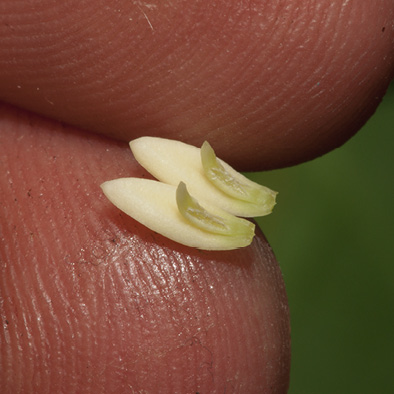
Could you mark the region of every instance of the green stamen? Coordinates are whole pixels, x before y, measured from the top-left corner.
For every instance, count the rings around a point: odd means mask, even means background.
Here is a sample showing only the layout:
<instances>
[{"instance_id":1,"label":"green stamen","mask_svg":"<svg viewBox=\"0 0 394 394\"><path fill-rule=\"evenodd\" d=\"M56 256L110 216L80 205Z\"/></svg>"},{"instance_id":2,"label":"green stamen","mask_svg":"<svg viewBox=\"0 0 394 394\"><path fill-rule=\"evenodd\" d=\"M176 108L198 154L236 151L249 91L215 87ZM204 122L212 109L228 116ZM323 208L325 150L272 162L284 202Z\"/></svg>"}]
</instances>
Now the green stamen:
<instances>
[{"instance_id":1,"label":"green stamen","mask_svg":"<svg viewBox=\"0 0 394 394\"><path fill-rule=\"evenodd\" d=\"M176 191L176 200L179 211L185 219L197 227L205 231L216 234L231 236L241 236L246 238L252 240L254 235L254 224L247 220L239 218L223 212L223 215L219 216L208 211L199 204L188 192L186 186L183 182L180 182Z\"/></svg>"},{"instance_id":2,"label":"green stamen","mask_svg":"<svg viewBox=\"0 0 394 394\"><path fill-rule=\"evenodd\" d=\"M205 175L216 187L229 196L237 199L243 201L256 205L266 206L267 213L270 212L275 204L276 193L270 189L249 180L239 173L234 171L231 173L219 162L213 149L206 140L201 147L201 160Z\"/></svg>"}]
</instances>

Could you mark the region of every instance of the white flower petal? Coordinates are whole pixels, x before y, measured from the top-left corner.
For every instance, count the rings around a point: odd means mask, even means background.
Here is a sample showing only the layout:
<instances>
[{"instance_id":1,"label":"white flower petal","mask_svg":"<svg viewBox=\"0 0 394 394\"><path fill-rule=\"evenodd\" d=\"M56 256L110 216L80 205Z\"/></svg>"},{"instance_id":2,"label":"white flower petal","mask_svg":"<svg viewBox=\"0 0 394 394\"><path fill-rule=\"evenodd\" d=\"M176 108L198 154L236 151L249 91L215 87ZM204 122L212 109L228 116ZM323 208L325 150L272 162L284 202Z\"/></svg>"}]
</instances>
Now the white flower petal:
<instances>
[{"instance_id":1,"label":"white flower petal","mask_svg":"<svg viewBox=\"0 0 394 394\"><path fill-rule=\"evenodd\" d=\"M254 233L254 225L251 223L252 231L248 230L234 235L227 235L217 234L201 229L183 217L179 211L176 200L176 186L146 179L132 178L121 178L105 182L101 186L104 193L113 204L127 214L150 229L181 244L207 250L231 250L249 245L252 241ZM204 207L210 214L230 220L234 219L244 221L229 214L214 206L210 206L200 201Z\"/></svg>"},{"instance_id":2,"label":"white flower petal","mask_svg":"<svg viewBox=\"0 0 394 394\"><path fill-rule=\"evenodd\" d=\"M191 195L198 199L206 201L212 205L218 206L223 210L237 216L248 217L253 217L266 215L270 213L275 203L275 197L276 193L250 180L221 160L217 159L220 164L229 175L229 179L234 179L241 184L247 185L248 188L263 190L267 193L267 198L261 200L256 203L243 199L235 198L219 188L208 178L204 170L201 160L201 149L178 141L154 137L141 137L130 142L130 147L137 161L148 171L155 177L162 182L176 186L182 181L186 184Z\"/></svg>"}]
</instances>

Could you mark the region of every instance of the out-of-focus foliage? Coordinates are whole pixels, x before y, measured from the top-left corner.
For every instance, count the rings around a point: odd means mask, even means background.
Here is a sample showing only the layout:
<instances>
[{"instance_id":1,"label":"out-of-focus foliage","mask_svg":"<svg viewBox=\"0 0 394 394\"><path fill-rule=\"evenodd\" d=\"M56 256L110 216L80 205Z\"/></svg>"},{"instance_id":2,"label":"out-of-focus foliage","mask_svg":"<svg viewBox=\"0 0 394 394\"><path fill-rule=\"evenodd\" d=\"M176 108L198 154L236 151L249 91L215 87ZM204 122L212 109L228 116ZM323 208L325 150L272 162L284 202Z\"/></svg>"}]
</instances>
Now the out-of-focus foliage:
<instances>
[{"instance_id":1,"label":"out-of-focus foliage","mask_svg":"<svg viewBox=\"0 0 394 394\"><path fill-rule=\"evenodd\" d=\"M292 168L251 175L251 178L279 192L277 205L270 216L261 218L258 222L270 242L281 265L288 292L292 324L292 366L290 394L377 393L392 393L394 386L394 137L394 86L393 84L376 113L358 134L342 147L314 161Z\"/></svg>"}]
</instances>

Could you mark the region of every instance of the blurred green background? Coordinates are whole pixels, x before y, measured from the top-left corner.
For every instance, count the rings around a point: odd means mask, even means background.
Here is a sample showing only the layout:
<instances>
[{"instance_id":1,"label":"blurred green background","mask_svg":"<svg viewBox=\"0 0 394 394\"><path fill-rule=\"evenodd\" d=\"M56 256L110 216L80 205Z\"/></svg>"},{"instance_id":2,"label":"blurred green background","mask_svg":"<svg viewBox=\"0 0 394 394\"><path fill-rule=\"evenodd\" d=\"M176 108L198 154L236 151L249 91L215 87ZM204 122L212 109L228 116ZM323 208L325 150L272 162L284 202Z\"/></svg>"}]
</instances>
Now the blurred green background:
<instances>
[{"instance_id":1,"label":"blurred green background","mask_svg":"<svg viewBox=\"0 0 394 394\"><path fill-rule=\"evenodd\" d=\"M272 246L280 264L286 284L290 307L292 327L292 362L290 394L394 393L394 175L394 84L392 84L378 110L359 133L343 146L321 158L295 167L252 175L253 179L279 192L277 205L272 215L262 218L258 222Z\"/></svg>"}]
</instances>

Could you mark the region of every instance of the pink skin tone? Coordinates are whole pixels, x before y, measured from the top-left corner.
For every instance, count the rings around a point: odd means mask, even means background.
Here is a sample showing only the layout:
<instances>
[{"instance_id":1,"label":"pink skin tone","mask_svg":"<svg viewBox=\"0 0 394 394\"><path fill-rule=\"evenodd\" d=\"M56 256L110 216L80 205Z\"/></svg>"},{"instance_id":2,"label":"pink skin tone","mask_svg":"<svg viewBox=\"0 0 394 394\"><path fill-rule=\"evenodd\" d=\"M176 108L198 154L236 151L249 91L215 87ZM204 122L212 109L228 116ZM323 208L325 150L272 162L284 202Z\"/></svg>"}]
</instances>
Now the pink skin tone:
<instances>
[{"instance_id":1,"label":"pink skin tone","mask_svg":"<svg viewBox=\"0 0 394 394\"><path fill-rule=\"evenodd\" d=\"M241 2L171 1L134 2L130 1L26 1L2 0L0 7L0 99L9 103L0 106L0 202L0 310L3 328L0 332L0 393L94 393L286 393L289 382L290 350L289 314L283 280L271 249L260 231L251 247L229 252L204 252L184 247L153 233L118 211L103 195L99 187L103 181L124 176L149 176L134 160L125 141L143 135L155 135L178 139L197 145L207 138L219 156L239 169L256 170L281 167L311 159L340 145L358 130L376 108L394 73L394 4L392 0L315 2L298 0Z\"/></svg>"},{"instance_id":2,"label":"pink skin tone","mask_svg":"<svg viewBox=\"0 0 394 394\"><path fill-rule=\"evenodd\" d=\"M284 166L311 159L340 145L353 135L375 110L393 74L394 68L394 5L392 0L360 1L333 0L325 3L302 0L262 0L249 2L231 1L176 0L141 2L126 0L111 1L103 0L65 1L59 2L55 0L25 1L3 0L0 7L0 99L82 128L95 131L127 141L141 135L161 135L199 145L207 138L220 157L240 169L257 170Z\"/></svg>"},{"instance_id":3,"label":"pink skin tone","mask_svg":"<svg viewBox=\"0 0 394 394\"><path fill-rule=\"evenodd\" d=\"M149 230L117 210L103 195L99 186L104 180L129 176L143 177L148 175L133 158L126 144L86 133L15 110L3 107L0 114L0 129L8 131L0 134L0 159L6 175L1 177L0 198L7 210L0 223L2 237L0 286L1 291L3 327L1 334L1 392L37 392L41 393L74 392L112 393L127 392L155 393L228 392L284 392L287 386L290 362L289 325L287 299L280 271L269 245L260 232L250 247L230 252L214 252L200 251L177 244Z\"/></svg>"}]
</instances>

